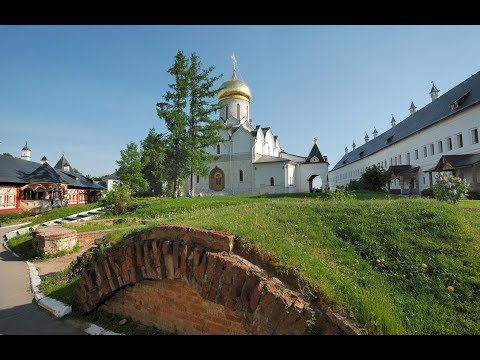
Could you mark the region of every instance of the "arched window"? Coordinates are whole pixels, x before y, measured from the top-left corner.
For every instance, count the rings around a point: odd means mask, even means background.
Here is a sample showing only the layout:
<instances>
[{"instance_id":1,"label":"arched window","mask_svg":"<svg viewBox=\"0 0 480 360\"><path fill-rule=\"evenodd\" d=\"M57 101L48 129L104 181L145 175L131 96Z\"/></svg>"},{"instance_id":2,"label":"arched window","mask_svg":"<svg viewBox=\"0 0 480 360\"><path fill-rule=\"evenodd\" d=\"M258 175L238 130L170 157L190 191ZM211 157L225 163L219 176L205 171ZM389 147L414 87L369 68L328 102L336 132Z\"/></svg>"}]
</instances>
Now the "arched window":
<instances>
[{"instance_id":1,"label":"arched window","mask_svg":"<svg viewBox=\"0 0 480 360\"><path fill-rule=\"evenodd\" d=\"M228 118L228 103L225 107L225 122Z\"/></svg>"},{"instance_id":2,"label":"arched window","mask_svg":"<svg viewBox=\"0 0 480 360\"><path fill-rule=\"evenodd\" d=\"M243 170L239 170L239 181L242 182L243 182Z\"/></svg>"},{"instance_id":3,"label":"arched window","mask_svg":"<svg viewBox=\"0 0 480 360\"><path fill-rule=\"evenodd\" d=\"M240 120L240 104L237 104L237 119Z\"/></svg>"},{"instance_id":4,"label":"arched window","mask_svg":"<svg viewBox=\"0 0 480 360\"><path fill-rule=\"evenodd\" d=\"M199 183L200 176L198 174L196 177L196 182Z\"/></svg>"},{"instance_id":5,"label":"arched window","mask_svg":"<svg viewBox=\"0 0 480 360\"><path fill-rule=\"evenodd\" d=\"M271 177L270 180L270 186L274 186L274 177Z\"/></svg>"},{"instance_id":6,"label":"arched window","mask_svg":"<svg viewBox=\"0 0 480 360\"><path fill-rule=\"evenodd\" d=\"M217 154L220 154L220 144L217 144Z\"/></svg>"}]
</instances>

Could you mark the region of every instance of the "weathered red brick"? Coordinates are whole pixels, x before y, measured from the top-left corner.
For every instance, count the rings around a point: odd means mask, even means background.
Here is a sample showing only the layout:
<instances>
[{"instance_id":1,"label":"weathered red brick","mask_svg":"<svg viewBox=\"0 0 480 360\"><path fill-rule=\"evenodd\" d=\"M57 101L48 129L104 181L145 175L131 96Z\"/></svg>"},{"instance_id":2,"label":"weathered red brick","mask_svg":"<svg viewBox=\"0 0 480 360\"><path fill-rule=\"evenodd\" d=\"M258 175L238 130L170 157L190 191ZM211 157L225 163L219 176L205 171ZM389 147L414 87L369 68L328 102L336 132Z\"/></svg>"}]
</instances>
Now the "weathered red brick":
<instances>
[{"instance_id":1,"label":"weathered red brick","mask_svg":"<svg viewBox=\"0 0 480 360\"><path fill-rule=\"evenodd\" d=\"M189 247L187 243L183 243L180 252L180 269L181 275L185 276L189 275L188 274L187 268L188 260Z\"/></svg>"},{"instance_id":2,"label":"weathered red brick","mask_svg":"<svg viewBox=\"0 0 480 360\"><path fill-rule=\"evenodd\" d=\"M116 287L113 280L113 275L109 268L108 259L106 259L102 261L102 263L103 269L107 279L108 283L110 287L110 291L114 291L117 289L117 285Z\"/></svg>"},{"instance_id":3,"label":"weathered red brick","mask_svg":"<svg viewBox=\"0 0 480 360\"><path fill-rule=\"evenodd\" d=\"M200 286L206 270L206 266L207 262L206 252L204 248L200 246L196 246L193 251L194 258L193 269L194 278L196 281Z\"/></svg>"},{"instance_id":4,"label":"weathered red brick","mask_svg":"<svg viewBox=\"0 0 480 360\"><path fill-rule=\"evenodd\" d=\"M180 245L179 241L173 241L173 248L172 255L174 274L174 278L179 278L180 276Z\"/></svg>"}]
</instances>

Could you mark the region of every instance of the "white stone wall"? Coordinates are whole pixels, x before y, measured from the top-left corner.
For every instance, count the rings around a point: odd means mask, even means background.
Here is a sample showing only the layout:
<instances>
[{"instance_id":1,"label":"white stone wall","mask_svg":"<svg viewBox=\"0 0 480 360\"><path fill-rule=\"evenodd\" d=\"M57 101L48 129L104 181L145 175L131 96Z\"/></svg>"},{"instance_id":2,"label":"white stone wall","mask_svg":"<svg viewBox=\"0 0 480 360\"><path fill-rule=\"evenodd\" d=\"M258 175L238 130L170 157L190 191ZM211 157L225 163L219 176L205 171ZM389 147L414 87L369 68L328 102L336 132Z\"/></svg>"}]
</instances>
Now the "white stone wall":
<instances>
[{"instance_id":1,"label":"white stone wall","mask_svg":"<svg viewBox=\"0 0 480 360\"><path fill-rule=\"evenodd\" d=\"M284 162L275 162L269 163L254 164L256 169L254 170L255 186L258 193L262 194L279 193L283 193L287 192L286 179L287 170ZM270 179L272 176L274 179L274 186L270 186Z\"/></svg>"},{"instance_id":2,"label":"white stone wall","mask_svg":"<svg viewBox=\"0 0 480 360\"><path fill-rule=\"evenodd\" d=\"M420 191L429 187L429 176L425 171L434 167L438 162L442 155L456 155L480 152L480 143L476 144L472 143L471 134L471 129L476 128L480 131L480 106L476 105L455 115L412 135L407 138L365 158L331 172L329 175L332 191L339 185L347 185L352 179L359 179L366 167L373 165L383 164L387 168L391 165L390 160L392 158L392 164L395 165L395 157L397 157L397 165L407 165L407 152L410 152L410 165L420 167L416 186ZM458 148L456 134L461 133L463 138L463 148ZM453 149L449 151L447 147L447 140L448 136L452 138ZM442 141L443 145L443 152L439 154L438 141ZM424 157L423 150L423 146L427 146L427 156ZM434 155L431 154L430 144L434 144ZM415 158L415 150L418 150L418 159Z\"/></svg>"}]
</instances>

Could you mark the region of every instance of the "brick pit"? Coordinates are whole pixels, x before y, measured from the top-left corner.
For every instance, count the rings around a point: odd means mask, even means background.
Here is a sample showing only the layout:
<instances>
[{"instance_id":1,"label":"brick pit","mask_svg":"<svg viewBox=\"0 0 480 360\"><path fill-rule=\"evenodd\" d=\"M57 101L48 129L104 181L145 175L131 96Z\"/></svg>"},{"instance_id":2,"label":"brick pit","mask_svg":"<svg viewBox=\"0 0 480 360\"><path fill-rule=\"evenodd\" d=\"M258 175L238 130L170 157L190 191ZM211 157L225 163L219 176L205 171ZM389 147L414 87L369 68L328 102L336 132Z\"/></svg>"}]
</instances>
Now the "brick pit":
<instances>
[{"instance_id":1,"label":"brick pit","mask_svg":"<svg viewBox=\"0 0 480 360\"><path fill-rule=\"evenodd\" d=\"M60 251L68 251L74 248L77 243L77 231L69 229L56 225L51 225L53 226L39 227L33 233L33 245L39 255L47 255L56 253Z\"/></svg>"},{"instance_id":2,"label":"brick pit","mask_svg":"<svg viewBox=\"0 0 480 360\"><path fill-rule=\"evenodd\" d=\"M242 257L233 254L234 236L227 233L191 227L169 225L155 228L145 233L135 235L114 246L108 253L98 259L94 267L84 272L75 291L75 301L77 308L86 313L99 309L107 312L120 314L169 333L186 334L306 334L310 333L337 334L356 333L347 329L326 312L315 307L277 278L269 276L265 271Z\"/></svg>"}]
</instances>

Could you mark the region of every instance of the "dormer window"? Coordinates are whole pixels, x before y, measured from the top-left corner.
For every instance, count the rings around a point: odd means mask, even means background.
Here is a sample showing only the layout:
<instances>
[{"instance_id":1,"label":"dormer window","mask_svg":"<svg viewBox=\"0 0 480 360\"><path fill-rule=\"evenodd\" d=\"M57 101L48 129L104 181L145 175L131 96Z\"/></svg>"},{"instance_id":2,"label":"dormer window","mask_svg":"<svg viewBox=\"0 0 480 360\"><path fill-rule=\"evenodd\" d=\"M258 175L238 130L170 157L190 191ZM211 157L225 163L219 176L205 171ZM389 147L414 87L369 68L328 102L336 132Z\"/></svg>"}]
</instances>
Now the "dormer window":
<instances>
[{"instance_id":1,"label":"dormer window","mask_svg":"<svg viewBox=\"0 0 480 360\"><path fill-rule=\"evenodd\" d=\"M345 164L347 162L348 158L345 158L342 163L343 164Z\"/></svg>"},{"instance_id":2,"label":"dormer window","mask_svg":"<svg viewBox=\"0 0 480 360\"><path fill-rule=\"evenodd\" d=\"M68 166L64 166L64 169L62 170L66 171L70 171L70 167Z\"/></svg>"},{"instance_id":3,"label":"dormer window","mask_svg":"<svg viewBox=\"0 0 480 360\"><path fill-rule=\"evenodd\" d=\"M359 154L360 157L364 155L365 151L366 150L362 150Z\"/></svg>"},{"instance_id":4,"label":"dormer window","mask_svg":"<svg viewBox=\"0 0 480 360\"><path fill-rule=\"evenodd\" d=\"M458 108L458 101L455 101L455 102L451 104L451 109L454 110Z\"/></svg>"}]
</instances>

